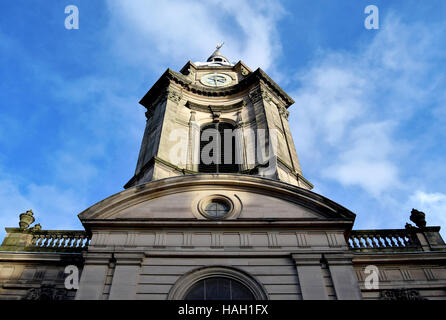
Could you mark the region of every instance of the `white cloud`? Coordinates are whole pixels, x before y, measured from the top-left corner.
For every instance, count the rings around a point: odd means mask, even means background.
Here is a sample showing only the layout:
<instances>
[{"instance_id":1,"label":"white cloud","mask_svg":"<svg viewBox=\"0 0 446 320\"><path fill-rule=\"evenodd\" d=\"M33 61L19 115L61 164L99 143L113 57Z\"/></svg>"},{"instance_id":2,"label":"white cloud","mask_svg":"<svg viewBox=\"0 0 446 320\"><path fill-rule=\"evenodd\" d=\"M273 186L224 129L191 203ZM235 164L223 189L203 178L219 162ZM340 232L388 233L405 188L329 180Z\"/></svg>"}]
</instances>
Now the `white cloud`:
<instances>
[{"instance_id":1,"label":"white cloud","mask_svg":"<svg viewBox=\"0 0 446 320\"><path fill-rule=\"evenodd\" d=\"M160 1L145 1L141 0L123 1L108 0L107 4L110 12L112 21L110 37L115 43L116 51L125 59L142 67L147 66L158 68L162 65L171 67L175 64L183 64L189 60L202 61L209 56L217 43L225 40L226 44L222 52L231 60L237 60L242 59L253 68L261 67L267 69L271 66L274 59L280 52L280 44L276 27L276 23L281 16L283 11L279 2L274 0L262 2L227 0L197 1L182 1L178 0Z\"/></svg>"},{"instance_id":2,"label":"white cloud","mask_svg":"<svg viewBox=\"0 0 446 320\"><path fill-rule=\"evenodd\" d=\"M345 186L358 186L377 198L384 192L403 185L400 179L400 162L406 154L408 147L416 148L412 142L397 134L400 125L411 119L420 108L429 104L435 104L437 100L432 93L437 87L437 78L430 73L432 56L437 54L434 38L439 35L423 26L405 24L392 15L388 15L384 21L383 26L371 42L359 48L356 53L338 52L327 52L315 60L309 68L298 74L297 78L301 86L293 93L296 103L290 118L297 149L303 160L317 165L319 174L323 177L332 179Z\"/></svg>"},{"instance_id":3,"label":"white cloud","mask_svg":"<svg viewBox=\"0 0 446 320\"><path fill-rule=\"evenodd\" d=\"M394 147L389 137L391 135L390 131L392 127L390 123L368 123L352 128L345 142L349 145L330 166L322 171L323 176L334 179L344 185L359 185L373 195L378 197L386 188L399 185L398 171L396 164L391 161L391 156Z\"/></svg>"},{"instance_id":4,"label":"white cloud","mask_svg":"<svg viewBox=\"0 0 446 320\"><path fill-rule=\"evenodd\" d=\"M426 213L426 217L427 225L430 226L435 225L446 226L446 194L437 192L435 193L430 193L419 190L416 190L411 196L409 201L411 206L417 209ZM443 228L442 233L444 234L445 230Z\"/></svg>"},{"instance_id":5,"label":"white cloud","mask_svg":"<svg viewBox=\"0 0 446 320\"><path fill-rule=\"evenodd\" d=\"M76 215L86 208L87 203L85 199L79 196L79 193L72 190L61 189L55 186L32 184L20 189L18 182L9 179L13 177L8 177L0 180L0 201L1 207L0 222L0 226L5 227L18 227L19 218L19 214L27 210L32 209L36 219L35 223L40 223L44 229L80 229L81 227ZM0 239L3 239L4 231L0 229Z\"/></svg>"},{"instance_id":6,"label":"white cloud","mask_svg":"<svg viewBox=\"0 0 446 320\"><path fill-rule=\"evenodd\" d=\"M32 208L32 204L20 191L17 185L7 180L0 180L0 201L1 205L0 224L1 227L18 227L19 217L18 219L18 214ZM3 230L0 230L0 235L3 234ZM2 239L1 235L0 239Z\"/></svg>"}]
</instances>

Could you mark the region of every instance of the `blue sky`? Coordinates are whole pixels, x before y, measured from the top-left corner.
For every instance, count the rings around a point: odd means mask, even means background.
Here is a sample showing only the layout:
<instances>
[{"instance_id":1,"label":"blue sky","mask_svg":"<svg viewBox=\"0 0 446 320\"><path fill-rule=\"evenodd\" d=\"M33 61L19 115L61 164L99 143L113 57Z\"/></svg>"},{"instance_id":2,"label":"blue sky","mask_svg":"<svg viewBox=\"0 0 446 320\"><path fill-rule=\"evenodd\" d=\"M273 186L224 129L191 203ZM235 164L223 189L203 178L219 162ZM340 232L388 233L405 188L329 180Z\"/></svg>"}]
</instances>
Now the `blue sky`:
<instances>
[{"instance_id":1,"label":"blue sky","mask_svg":"<svg viewBox=\"0 0 446 320\"><path fill-rule=\"evenodd\" d=\"M133 174L145 123L144 110L137 103L167 67L178 70L189 60L204 61L218 42L225 41L224 54L233 61L242 60L253 69L261 67L297 101L290 109L290 123L304 175L315 184L315 191L345 206L357 214L355 229L404 227L413 207L426 212L428 225L446 226L446 143L446 18L446 2L442 0L416 1L341 0L285 1L94 1L88 0L46 1L14 0L0 3L0 193L0 227L18 226L18 214L31 208L44 229L80 229L81 225L76 215L91 205L119 191ZM371 3L379 7L380 30L364 29L364 8ZM80 14L80 30L66 30L64 7L71 4L78 6Z\"/></svg>"}]
</instances>

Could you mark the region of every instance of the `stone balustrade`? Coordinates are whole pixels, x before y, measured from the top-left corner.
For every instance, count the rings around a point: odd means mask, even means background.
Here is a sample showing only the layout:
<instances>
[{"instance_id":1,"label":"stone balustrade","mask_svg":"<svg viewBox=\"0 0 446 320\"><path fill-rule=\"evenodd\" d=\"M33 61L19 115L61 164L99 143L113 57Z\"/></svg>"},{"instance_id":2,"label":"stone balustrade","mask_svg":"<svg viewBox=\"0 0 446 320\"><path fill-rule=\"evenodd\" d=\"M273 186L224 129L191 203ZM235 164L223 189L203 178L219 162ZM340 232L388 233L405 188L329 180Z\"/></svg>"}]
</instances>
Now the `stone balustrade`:
<instances>
[{"instance_id":1,"label":"stone balustrade","mask_svg":"<svg viewBox=\"0 0 446 320\"><path fill-rule=\"evenodd\" d=\"M86 249L89 245L90 239L86 232L82 230L37 230L27 229L23 230L18 228L6 228L7 234L0 248L0 251L25 251L32 252L36 251L41 252L71 252L76 253Z\"/></svg>"},{"instance_id":2,"label":"stone balustrade","mask_svg":"<svg viewBox=\"0 0 446 320\"><path fill-rule=\"evenodd\" d=\"M402 251L400 250L409 251L419 251L423 249L417 237L416 232L410 229L383 229L381 230L357 230L351 231L348 240L349 246L352 250L365 251Z\"/></svg>"},{"instance_id":3,"label":"stone balustrade","mask_svg":"<svg viewBox=\"0 0 446 320\"><path fill-rule=\"evenodd\" d=\"M68 251L73 250L73 251L85 249L87 248L89 243L89 239L87 235L84 231L39 231L33 233L31 241L30 247L34 248L43 249L43 250L48 249L56 251L62 249Z\"/></svg>"}]
</instances>

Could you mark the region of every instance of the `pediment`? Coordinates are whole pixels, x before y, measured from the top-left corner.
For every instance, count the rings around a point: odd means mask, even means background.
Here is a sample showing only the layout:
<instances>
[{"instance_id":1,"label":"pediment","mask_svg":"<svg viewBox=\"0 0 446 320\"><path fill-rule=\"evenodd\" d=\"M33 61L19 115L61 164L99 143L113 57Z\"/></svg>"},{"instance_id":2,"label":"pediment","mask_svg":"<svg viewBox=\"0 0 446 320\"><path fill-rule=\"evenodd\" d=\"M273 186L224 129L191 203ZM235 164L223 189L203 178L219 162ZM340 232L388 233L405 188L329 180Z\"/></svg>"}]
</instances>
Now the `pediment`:
<instances>
[{"instance_id":1,"label":"pediment","mask_svg":"<svg viewBox=\"0 0 446 320\"><path fill-rule=\"evenodd\" d=\"M235 213L226 219L219 221L219 223L259 223L271 221L293 223L343 221L353 223L355 215L341 206L324 197L310 191L278 181L264 178L242 175L226 175L197 174L164 179L151 182L128 189L112 196L94 205L81 213L79 217L84 224L96 221L111 222L124 221L128 224L132 222L179 221L203 221L210 220L199 212L200 201L215 196L220 196L229 199L234 207Z\"/></svg>"}]
</instances>

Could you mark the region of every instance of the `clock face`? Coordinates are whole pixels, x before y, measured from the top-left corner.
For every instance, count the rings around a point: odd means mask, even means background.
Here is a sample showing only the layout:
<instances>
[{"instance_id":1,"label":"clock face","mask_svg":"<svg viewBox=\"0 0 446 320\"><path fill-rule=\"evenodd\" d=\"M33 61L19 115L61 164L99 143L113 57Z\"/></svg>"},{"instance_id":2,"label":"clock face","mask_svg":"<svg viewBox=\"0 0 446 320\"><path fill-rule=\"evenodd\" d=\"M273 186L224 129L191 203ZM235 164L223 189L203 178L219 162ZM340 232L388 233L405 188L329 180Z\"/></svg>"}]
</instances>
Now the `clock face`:
<instances>
[{"instance_id":1,"label":"clock face","mask_svg":"<svg viewBox=\"0 0 446 320\"><path fill-rule=\"evenodd\" d=\"M231 77L225 74L214 73L212 74L208 74L203 76L200 81L203 85L215 87L220 87L229 85L232 81Z\"/></svg>"}]
</instances>

